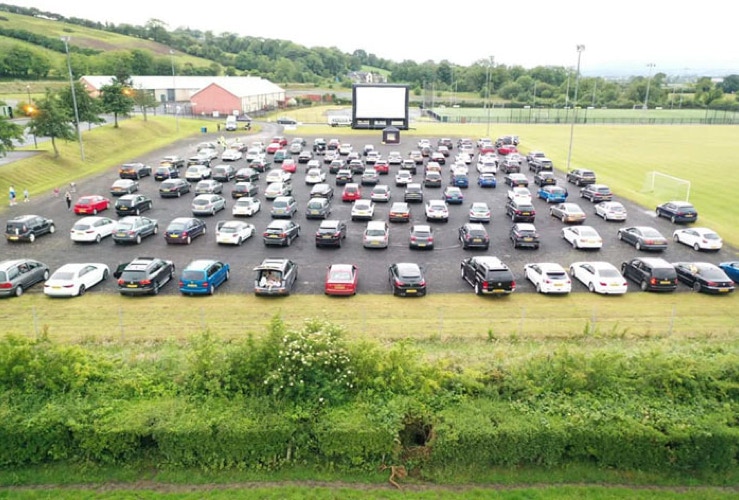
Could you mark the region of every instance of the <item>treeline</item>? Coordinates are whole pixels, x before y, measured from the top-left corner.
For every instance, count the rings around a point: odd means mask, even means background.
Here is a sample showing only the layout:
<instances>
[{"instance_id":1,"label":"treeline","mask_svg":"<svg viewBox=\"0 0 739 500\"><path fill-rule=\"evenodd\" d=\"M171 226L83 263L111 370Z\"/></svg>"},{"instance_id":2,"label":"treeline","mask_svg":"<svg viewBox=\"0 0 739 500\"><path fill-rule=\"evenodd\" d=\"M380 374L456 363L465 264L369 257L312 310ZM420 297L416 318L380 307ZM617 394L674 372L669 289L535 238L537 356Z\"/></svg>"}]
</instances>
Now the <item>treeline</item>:
<instances>
[{"instance_id":1,"label":"treeline","mask_svg":"<svg viewBox=\"0 0 739 500\"><path fill-rule=\"evenodd\" d=\"M355 470L376 468L380 463L402 464L419 469L426 467L564 466L577 463L621 469L694 474L728 472L737 466L739 439L736 417L739 404L739 356L734 349L703 347L623 352L615 349L557 350L515 359L501 359L483 367L425 360L408 344L401 342L388 347L369 342L349 342L341 327L314 319L292 329L276 317L264 337L225 342L206 332L187 343L163 341L144 345L114 343L57 345L44 338L34 341L7 336L0 343L0 467L59 462L86 462L123 465L141 461L175 467L274 469L300 465Z\"/></svg>"},{"instance_id":2,"label":"treeline","mask_svg":"<svg viewBox=\"0 0 739 500\"><path fill-rule=\"evenodd\" d=\"M153 19L143 26L94 22L77 18L67 18L37 9L0 4L0 9L18 14L56 19L78 25L158 42L184 53L210 60L212 64L201 67L186 65L175 69L181 75L251 75L260 76L278 84L303 83L319 86L330 85L352 86L350 74L368 66L388 73L390 82L410 84L416 94L450 92L473 93L482 98L492 95L518 106L560 107L573 105L618 108L628 108L645 103L648 92L648 106L670 107L679 92L679 107L736 110L739 106L733 94L739 90L739 74L728 75L719 83L708 77L695 78L689 82L683 81L679 75L655 74L650 78L639 76L623 80L615 80L598 77L579 77L578 103L573 102L576 76L571 69L559 66L541 66L529 69L519 66L495 65L487 60L480 60L469 66L459 66L445 60L439 62L391 61L359 49L348 55L335 48L316 47L310 48L288 41L245 36L229 33L216 34L187 27L177 27L170 30L164 21ZM166 75L172 72L170 58L160 58L143 51L131 51L127 54L116 53L78 57L73 62L74 75L95 74ZM0 76L18 76L18 67L12 75L5 69L15 67L0 60ZM42 37L40 45L51 43ZM29 71L25 74L37 75L38 71ZM16 38L27 37L22 32Z\"/></svg>"}]
</instances>

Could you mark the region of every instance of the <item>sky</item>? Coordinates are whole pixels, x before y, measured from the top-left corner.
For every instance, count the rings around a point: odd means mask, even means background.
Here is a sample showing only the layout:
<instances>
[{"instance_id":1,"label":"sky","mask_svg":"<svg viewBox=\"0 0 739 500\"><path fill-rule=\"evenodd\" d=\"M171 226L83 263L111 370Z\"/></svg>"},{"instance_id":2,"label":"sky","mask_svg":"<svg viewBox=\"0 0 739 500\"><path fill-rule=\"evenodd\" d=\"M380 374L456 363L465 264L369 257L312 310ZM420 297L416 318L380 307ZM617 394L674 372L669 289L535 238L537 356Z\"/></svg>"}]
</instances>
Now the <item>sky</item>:
<instances>
[{"instance_id":1,"label":"sky","mask_svg":"<svg viewBox=\"0 0 739 500\"><path fill-rule=\"evenodd\" d=\"M376 0L360 2L329 0L284 0L278 4L251 1L207 3L140 0L113 1L87 0L5 0L7 4L35 8L60 15L116 24L144 25L151 19L162 20L170 30L180 27L245 36L287 40L309 47L335 47L346 53L363 50L380 58L396 61L412 60L418 63L445 60L464 67L483 60L509 66L518 65L528 68L539 66L577 67L578 58L577 45L586 46L580 57L581 74L588 76L635 75L648 76L650 71L676 75L722 76L739 73L739 52L736 40L736 22L739 17L739 2L728 0L705 5L661 0L619 0L604 2L581 0L520 0L510 3L475 0L424 2L417 0Z\"/></svg>"}]
</instances>

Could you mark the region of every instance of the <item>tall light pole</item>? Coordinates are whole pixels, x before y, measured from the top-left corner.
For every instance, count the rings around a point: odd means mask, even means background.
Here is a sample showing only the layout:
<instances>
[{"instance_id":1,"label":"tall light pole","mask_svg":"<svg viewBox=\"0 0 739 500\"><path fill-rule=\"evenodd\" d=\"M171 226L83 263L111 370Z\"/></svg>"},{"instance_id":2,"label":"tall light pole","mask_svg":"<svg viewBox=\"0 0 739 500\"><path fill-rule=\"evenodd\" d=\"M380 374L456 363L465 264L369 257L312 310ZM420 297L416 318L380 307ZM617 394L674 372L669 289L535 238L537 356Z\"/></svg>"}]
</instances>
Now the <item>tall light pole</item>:
<instances>
[{"instance_id":1,"label":"tall light pole","mask_svg":"<svg viewBox=\"0 0 739 500\"><path fill-rule=\"evenodd\" d=\"M650 87L652 76L652 71L656 64L652 63L648 63L647 66L649 70L647 85L645 96L645 99L643 108L644 110L648 109L648 102Z\"/></svg>"},{"instance_id":2,"label":"tall light pole","mask_svg":"<svg viewBox=\"0 0 739 500\"><path fill-rule=\"evenodd\" d=\"M577 45L576 48L578 54L577 63L577 67L575 77L575 87L573 103L574 108L573 119L571 124L570 137L567 161L567 170L570 170L574 131L574 127L577 117L577 106L578 92L580 68L581 56L582 52L586 49L584 45Z\"/></svg>"},{"instance_id":3,"label":"tall light pole","mask_svg":"<svg viewBox=\"0 0 739 500\"><path fill-rule=\"evenodd\" d=\"M490 133L490 111L491 105L490 100L491 90L490 92L491 80L491 70L494 65L494 56L490 56L489 63L487 69L487 82L486 86L487 94L487 128L486 137L489 137Z\"/></svg>"},{"instance_id":4,"label":"tall light pole","mask_svg":"<svg viewBox=\"0 0 739 500\"><path fill-rule=\"evenodd\" d=\"M85 161L84 147L83 145L80 125L78 108L75 88L74 84L69 51L68 44L70 37L66 36L59 37L64 42L67 62L73 104L75 119L75 125L77 133L80 150L81 160Z\"/></svg>"},{"instance_id":5,"label":"tall light pole","mask_svg":"<svg viewBox=\"0 0 739 500\"><path fill-rule=\"evenodd\" d=\"M176 78L174 62L174 52L171 48L169 51L171 62L172 75L173 93L173 99L174 109L176 120L176 124L177 132L179 132L179 107L177 106L176 91Z\"/></svg>"},{"instance_id":6,"label":"tall light pole","mask_svg":"<svg viewBox=\"0 0 739 500\"><path fill-rule=\"evenodd\" d=\"M27 85L26 87L28 98L27 107L28 105L28 114L32 117L36 110L35 109L32 103L31 98L30 89L30 85ZM38 148L37 143L36 135L34 134L33 134L35 150L36 149Z\"/></svg>"}]
</instances>

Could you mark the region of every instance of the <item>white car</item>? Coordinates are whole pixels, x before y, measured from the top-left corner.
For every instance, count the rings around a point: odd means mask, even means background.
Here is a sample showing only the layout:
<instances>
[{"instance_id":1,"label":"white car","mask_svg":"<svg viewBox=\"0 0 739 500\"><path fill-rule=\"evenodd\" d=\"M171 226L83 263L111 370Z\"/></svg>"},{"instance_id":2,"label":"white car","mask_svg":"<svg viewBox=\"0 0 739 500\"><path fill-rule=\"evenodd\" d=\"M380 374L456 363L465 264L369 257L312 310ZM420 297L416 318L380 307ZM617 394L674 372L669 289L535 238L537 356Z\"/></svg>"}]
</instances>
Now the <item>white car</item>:
<instances>
[{"instance_id":1,"label":"white car","mask_svg":"<svg viewBox=\"0 0 739 500\"><path fill-rule=\"evenodd\" d=\"M375 202L389 202L391 198L391 191L387 185L375 185L372 189L370 196L370 199Z\"/></svg>"},{"instance_id":2,"label":"white car","mask_svg":"<svg viewBox=\"0 0 739 500\"><path fill-rule=\"evenodd\" d=\"M243 159L243 153L238 149L228 148L222 153L221 158L222 161L237 161Z\"/></svg>"},{"instance_id":3,"label":"white car","mask_svg":"<svg viewBox=\"0 0 739 500\"><path fill-rule=\"evenodd\" d=\"M566 294L571 292L571 280L564 268L560 265L556 263L532 263L524 265L524 277L534 285L538 293L547 294Z\"/></svg>"},{"instance_id":4,"label":"white car","mask_svg":"<svg viewBox=\"0 0 739 500\"><path fill-rule=\"evenodd\" d=\"M264 151L263 148L255 147L251 146L247 151L246 154L246 162L250 162L254 161L262 155Z\"/></svg>"},{"instance_id":5,"label":"white car","mask_svg":"<svg viewBox=\"0 0 739 500\"><path fill-rule=\"evenodd\" d=\"M44 292L47 296L56 297L71 297L84 295L87 290L107 279L110 273L108 266L101 263L70 263L62 266L54 272L44 284Z\"/></svg>"},{"instance_id":6,"label":"white car","mask_svg":"<svg viewBox=\"0 0 739 500\"><path fill-rule=\"evenodd\" d=\"M250 217L260 211L261 207L261 203L257 198L249 197L243 197L236 200L232 208L232 216L245 216Z\"/></svg>"},{"instance_id":7,"label":"white car","mask_svg":"<svg viewBox=\"0 0 739 500\"><path fill-rule=\"evenodd\" d=\"M388 164L391 165L397 165L402 164L403 160L401 153L396 151L393 151L389 153L388 158Z\"/></svg>"},{"instance_id":8,"label":"white car","mask_svg":"<svg viewBox=\"0 0 739 500\"><path fill-rule=\"evenodd\" d=\"M185 174L185 179L189 181L194 182L210 178L211 176L211 168L204 165L192 165L187 168Z\"/></svg>"},{"instance_id":9,"label":"white car","mask_svg":"<svg viewBox=\"0 0 739 500\"><path fill-rule=\"evenodd\" d=\"M271 182L267 187L264 194L266 199L274 199L280 196L284 196L291 195L292 191L291 183L279 182Z\"/></svg>"},{"instance_id":10,"label":"white car","mask_svg":"<svg viewBox=\"0 0 739 500\"><path fill-rule=\"evenodd\" d=\"M722 247L722 238L715 232L709 228L701 227L692 227L690 228L680 229L673 231L673 241L693 247L695 251L704 250L712 250L719 251Z\"/></svg>"},{"instance_id":11,"label":"white car","mask_svg":"<svg viewBox=\"0 0 739 500\"><path fill-rule=\"evenodd\" d=\"M603 201L595 205L595 212L597 216L601 217L606 221L625 221L627 217L627 212L624 206L620 202L612 201Z\"/></svg>"},{"instance_id":12,"label":"white car","mask_svg":"<svg viewBox=\"0 0 739 500\"><path fill-rule=\"evenodd\" d=\"M493 160L488 160L486 159L482 161L479 161L476 168L477 168L478 173L482 174L485 173L497 174L498 169L497 162Z\"/></svg>"},{"instance_id":13,"label":"white car","mask_svg":"<svg viewBox=\"0 0 739 500\"><path fill-rule=\"evenodd\" d=\"M347 143L342 143L339 148L339 154L343 156L349 155L353 150L351 144Z\"/></svg>"},{"instance_id":14,"label":"white car","mask_svg":"<svg viewBox=\"0 0 739 500\"><path fill-rule=\"evenodd\" d=\"M265 179L268 184L278 182L286 182L291 180L292 174L281 169L272 169L267 172Z\"/></svg>"},{"instance_id":15,"label":"white car","mask_svg":"<svg viewBox=\"0 0 739 500\"><path fill-rule=\"evenodd\" d=\"M319 168L312 168L306 173L305 182L308 185L312 185L326 182L326 174Z\"/></svg>"},{"instance_id":16,"label":"white car","mask_svg":"<svg viewBox=\"0 0 739 500\"><path fill-rule=\"evenodd\" d=\"M448 205L444 200L440 199L433 199L426 202L425 209L425 213L426 221L430 221L435 220L446 222L449 220L449 216Z\"/></svg>"},{"instance_id":17,"label":"white car","mask_svg":"<svg viewBox=\"0 0 739 500\"><path fill-rule=\"evenodd\" d=\"M514 200L520 202L532 203L532 195L530 191L527 187L522 186L512 187L512 188L508 190L507 195L508 200Z\"/></svg>"},{"instance_id":18,"label":"white car","mask_svg":"<svg viewBox=\"0 0 739 500\"><path fill-rule=\"evenodd\" d=\"M395 182L396 186L406 185L413 182L413 178L411 172L407 170L400 170L395 177Z\"/></svg>"},{"instance_id":19,"label":"white car","mask_svg":"<svg viewBox=\"0 0 739 500\"><path fill-rule=\"evenodd\" d=\"M116 228L116 221L107 217L95 216L89 216L78 220L70 231L70 237L73 242L93 242L100 243L102 239L112 235Z\"/></svg>"},{"instance_id":20,"label":"white car","mask_svg":"<svg viewBox=\"0 0 739 500\"><path fill-rule=\"evenodd\" d=\"M240 246L245 241L255 235L255 227L253 224L235 220L228 220L226 221L219 221L216 226L216 240L217 244L230 244Z\"/></svg>"},{"instance_id":21,"label":"white car","mask_svg":"<svg viewBox=\"0 0 739 500\"><path fill-rule=\"evenodd\" d=\"M351 213L351 218L353 221L360 220L371 220L374 215L374 204L371 200L359 199L353 202Z\"/></svg>"},{"instance_id":22,"label":"white car","mask_svg":"<svg viewBox=\"0 0 739 500\"><path fill-rule=\"evenodd\" d=\"M459 163L469 165L472 161L472 156L470 153L464 152L459 152L455 157L455 164Z\"/></svg>"},{"instance_id":23,"label":"white car","mask_svg":"<svg viewBox=\"0 0 739 500\"><path fill-rule=\"evenodd\" d=\"M451 171L452 175L468 175L469 173L469 168L467 164L463 163L456 163L451 166Z\"/></svg>"},{"instance_id":24,"label":"white car","mask_svg":"<svg viewBox=\"0 0 739 500\"><path fill-rule=\"evenodd\" d=\"M469 222L478 222L489 223L491 220L491 212L489 207L486 202L474 202L470 205L469 216Z\"/></svg>"},{"instance_id":25,"label":"white car","mask_svg":"<svg viewBox=\"0 0 739 500\"><path fill-rule=\"evenodd\" d=\"M306 172L310 171L312 169L320 169L321 167L321 163L320 161L315 159L310 159L306 164Z\"/></svg>"},{"instance_id":26,"label":"white car","mask_svg":"<svg viewBox=\"0 0 739 500\"><path fill-rule=\"evenodd\" d=\"M561 234L564 239L571 244L574 249L598 249L602 248L603 241L596 229L591 226L581 225L583 226L567 226L562 229Z\"/></svg>"},{"instance_id":27,"label":"white car","mask_svg":"<svg viewBox=\"0 0 739 500\"><path fill-rule=\"evenodd\" d=\"M589 262L575 262L570 265L570 276L576 279L588 288L589 292L612 295L613 294L625 294L628 288L628 284L617 267L607 262L599 261L593 261Z\"/></svg>"}]
</instances>

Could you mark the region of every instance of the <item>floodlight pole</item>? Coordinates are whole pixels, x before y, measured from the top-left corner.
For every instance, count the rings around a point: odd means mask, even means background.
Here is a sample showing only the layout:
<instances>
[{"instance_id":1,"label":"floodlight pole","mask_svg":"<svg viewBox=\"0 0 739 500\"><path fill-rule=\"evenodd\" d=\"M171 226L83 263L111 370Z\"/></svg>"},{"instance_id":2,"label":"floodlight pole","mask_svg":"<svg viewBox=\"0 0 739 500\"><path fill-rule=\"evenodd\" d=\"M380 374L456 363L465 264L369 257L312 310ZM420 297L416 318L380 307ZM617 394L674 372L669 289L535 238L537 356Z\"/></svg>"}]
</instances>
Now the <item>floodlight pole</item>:
<instances>
[{"instance_id":1,"label":"floodlight pole","mask_svg":"<svg viewBox=\"0 0 739 500\"><path fill-rule=\"evenodd\" d=\"M646 91L645 95L645 99L643 109L646 110L648 109L648 102L650 87L652 76L652 72L655 65L654 63L648 63L647 66L649 68L649 72Z\"/></svg>"},{"instance_id":2,"label":"floodlight pole","mask_svg":"<svg viewBox=\"0 0 739 500\"><path fill-rule=\"evenodd\" d=\"M580 68L581 56L582 52L586 49L584 45L578 44L576 48L578 54L576 74L575 77L575 87L573 103L574 108L573 113L573 118L571 125L569 145L567 161L567 170L571 170L570 169L574 132L574 127L577 117L577 106L578 92Z\"/></svg>"},{"instance_id":3,"label":"floodlight pole","mask_svg":"<svg viewBox=\"0 0 739 500\"><path fill-rule=\"evenodd\" d=\"M487 80L486 84L487 98L487 122L486 137L490 137L490 110L491 106L490 99L491 91L490 93L491 79L491 69L494 65L494 56L490 56L489 63L487 69Z\"/></svg>"},{"instance_id":4,"label":"floodlight pole","mask_svg":"<svg viewBox=\"0 0 739 500\"><path fill-rule=\"evenodd\" d=\"M26 87L28 98L28 106L30 107L29 111L30 111L29 115L32 115L35 111L31 102L30 85L26 85ZM37 142L36 134L33 134L34 144L35 149L38 149Z\"/></svg>"},{"instance_id":5,"label":"floodlight pole","mask_svg":"<svg viewBox=\"0 0 739 500\"><path fill-rule=\"evenodd\" d=\"M177 101L176 96L176 79L174 61L174 52L171 48L169 51L171 62L172 75L173 93L173 103L175 106L174 110L176 119L176 129L179 134L179 110L176 104Z\"/></svg>"},{"instance_id":6,"label":"floodlight pole","mask_svg":"<svg viewBox=\"0 0 739 500\"><path fill-rule=\"evenodd\" d=\"M74 83L69 51L68 44L70 37L66 36L59 37L64 42L71 90L75 119L75 125L77 133L80 150L81 159L84 163L85 159L84 148L82 138L79 118L79 114Z\"/></svg>"}]
</instances>

